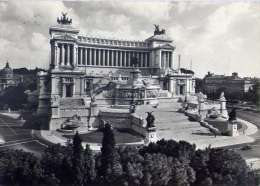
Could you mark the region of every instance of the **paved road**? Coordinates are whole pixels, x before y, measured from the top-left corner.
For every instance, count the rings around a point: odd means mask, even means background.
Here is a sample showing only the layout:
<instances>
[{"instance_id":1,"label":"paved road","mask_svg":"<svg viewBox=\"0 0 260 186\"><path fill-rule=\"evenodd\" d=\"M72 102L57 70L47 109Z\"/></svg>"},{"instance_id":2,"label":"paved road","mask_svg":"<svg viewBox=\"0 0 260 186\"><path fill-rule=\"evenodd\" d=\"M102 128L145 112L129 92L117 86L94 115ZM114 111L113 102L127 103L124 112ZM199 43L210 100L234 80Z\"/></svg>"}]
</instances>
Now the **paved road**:
<instances>
[{"instance_id":1,"label":"paved road","mask_svg":"<svg viewBox=\"0 0 260 186\"><path fill-rule=\"evenodd\" d=\"M1 114L0 115L0 138L4 140L5 142L6 143L0 145L0 149L22 149L27 152L31 152L34 153L37 157L41 157L44 152L46 148L50 143L41 138L40 131L39 132L40 127L34 125L35 122L33 118L34 117L30 117L30 114L27 114L29 118L25 123L20 121Z\"/></svg>"},{"instance_id":2,"label":"paved road","mask_svg":"<svg viewBox=\"0 0 260 186\"><path fill-rule=\"evenodd\" d=\"M249 145L253 146L251 150L241 150L242 147L246 145L237 145L226 147L227 148L231 149L235 149L238 153L242 155L243 158L249 159L256 158L260 158L260 131L259 131L251 136L257 140ZM256 125L260 126L260 114L249 110L237 109L237 117L243 119L252 123Z\"/></svg>"}]
</instances>

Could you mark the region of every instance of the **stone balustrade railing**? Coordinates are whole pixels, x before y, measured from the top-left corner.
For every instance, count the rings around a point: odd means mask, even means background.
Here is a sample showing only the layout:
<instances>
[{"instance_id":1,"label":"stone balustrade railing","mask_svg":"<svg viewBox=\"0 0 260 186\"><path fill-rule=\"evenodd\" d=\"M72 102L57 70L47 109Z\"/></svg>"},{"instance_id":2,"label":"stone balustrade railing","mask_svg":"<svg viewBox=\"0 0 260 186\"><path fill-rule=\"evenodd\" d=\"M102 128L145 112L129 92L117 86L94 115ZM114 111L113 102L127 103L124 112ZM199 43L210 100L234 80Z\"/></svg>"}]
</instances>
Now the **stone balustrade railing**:
<instances>
[{"instance_id":1,"label":"stone balustrade railing","mask_svg":"<svg viewBox=\"0 0 260 186\"><path fill-rule=\"evenodd\" d=\"M129 41L125 40L109 39L101 38L85 37L79 36L78 40L80 41L78 42L85 43L101 45L119 46L126 47L139 47L150 48L150 44L146 42L138 41Z\"/></svg>"}]
</instances>

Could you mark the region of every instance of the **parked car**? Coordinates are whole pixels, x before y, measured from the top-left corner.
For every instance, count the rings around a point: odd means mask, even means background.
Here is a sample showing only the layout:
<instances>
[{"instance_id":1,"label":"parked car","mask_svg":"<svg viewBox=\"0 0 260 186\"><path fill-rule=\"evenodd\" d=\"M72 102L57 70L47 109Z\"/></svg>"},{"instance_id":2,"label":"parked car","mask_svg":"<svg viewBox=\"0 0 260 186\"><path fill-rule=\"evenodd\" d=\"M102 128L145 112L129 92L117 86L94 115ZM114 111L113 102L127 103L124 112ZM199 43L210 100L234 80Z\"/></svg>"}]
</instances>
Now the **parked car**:
<instances>
[{"instance_id":1,"label":"parked car","mask_svg":"<svg viewBox=\"0 0 260 186\"><path fill-rule=\"evenodd\" d=\"M241 150L251 150L253 148L249 145L247 145L243 147L242 146Z\"/></svg>"}]
</instances>

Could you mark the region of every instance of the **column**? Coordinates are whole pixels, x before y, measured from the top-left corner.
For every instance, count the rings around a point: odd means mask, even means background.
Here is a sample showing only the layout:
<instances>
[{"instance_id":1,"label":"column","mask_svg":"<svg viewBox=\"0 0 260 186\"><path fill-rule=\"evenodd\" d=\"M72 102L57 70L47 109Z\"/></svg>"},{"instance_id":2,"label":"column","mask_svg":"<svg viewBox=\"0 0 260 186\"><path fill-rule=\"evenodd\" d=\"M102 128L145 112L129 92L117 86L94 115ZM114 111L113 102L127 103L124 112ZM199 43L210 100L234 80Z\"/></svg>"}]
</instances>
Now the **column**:
<instances>
[{"instance_id":1,"label":"column","mask_svg":"<svg viewBox=\"0 0 260 186\"><path fill-rule=\"evenodd\" d=\"M119 66L122 66L123 60L122 55L122 51L118 51L120 52L120 62Z\"/></svg>"},{"instance_id":2,"label":"column","mask_svg":"<svg viewBox=\"0 0 260 186\"><path fill-rule=\"evenodd\" d=\"M158 64L158 66L161 70L162 67L161 58L161 50L157 50L156 53L156 64Z\"/></svg>"},{"instance_id":3,"label":"column","mask_svg":"<svg viewBox=\"0 0 260 186\"><path fill-rule=\"evenodd\" d=\"M82 48L78 47L78 58L77 59L79 65L80 63L81 54L80 56L81 53L81 49Z\"/></svg>"},{"instance_id":4,"label":"column","mask_svg":"<svg viewBox=\"0 0 260 186\"><path fill-rule=\"evenodd\" d=\"M96 65L96 49L93 49L93 63L95 67Z\"/></svg>"},{"instance_id":5,"label":"column","mask_svg":"<svg viewBox=\"0 0 260 186\"><path fill-rule=\"evenodd\" d=\"M145 67L148 67L149 63L148 65L148 53L146 51L145 56Z\"/></svg>"},{"instance_id":6,"label":"column","mask_svg":"<svg viewBox=\"0 0 260 186\"><path fill-rule=\"evenodd\" d=\"M123 65L125 68L126 64L126 59L127 61L126 54L127 54L125 50L124 52L124 60Z\"/></svg>"},{"instance_id":7,"label":"column","mask_svg":"<svg viewBox=\"0 0 260 186\"><path fill-rule=\"evenodd\" d=\"M105 66L106 60L106 50L102 50L102 57L103 55L102 60L102 66Z\"/></svg>"},{"instance_id":8,"label":"column","mask_svg":"<svg viewBox=\"0 0 260 186\"><path fill-rule=\"evenodd\" d=\"M172 51L171 54L171 67L173 70L174 66L174 51Z\"/></svg>"},{"instance_id":9,"label":"column","mask_svg":"<svg viewBox=\"0 0 260 186\"><path fill-rule=\"evenodd\" d=\"M96 55L98 56L97 63L98 66L101 65L101 50L99 49L97 49L98 54Z\"/></svg>"},{"instance_id":10,"label":"column","mask_svg":"<svg viewBox=\"0 0 260 186\"><path fill-rule=\"evenodd\" d=\"M115 58L116 64L114 65L119 66L118 61L118 51L114 51L117 52L115 54Z\"/></svg>"},{"instance_id":11,"label":"column","mask_svg":"<svg viewBox=\"0 0 260 186\"><path fill-rule=\"evenodd\" d=\"M141 52L141 61L140 59L141 63L141 67L144 67L143 54L143 52Z\"/></svg>"},{"instance_id":12,"label":"column","mask_svg":"<svg viewBox=\"0 0 260 186\"><path fill-rule=\"evenodd\" d=\"M110 57L109 55L110 51L111 50L107 50L107 59L106 57L107 61L106 59L106 65L104 66L109 66L110 59L109 61Z\"/></svg>"},{"instance_id":13,"label":"column","mask_svg":"<svg viewBox=\"0 0 260 186\"><path fill-rule=\"evenodd\" d=\"M161 66L163 70L165 67L165 57L164 56L165 52L163 50L161 53Z\"/></svg>"},{"instance_id":14,"label":"column","mask_svg":"<svg viewBox=\"0 0 260 186\"><path fill-rule=\"evenodd\" d=\"M155 67L152 62L152 58L153 60L152 56L152 52L149 52L148 57L147 63L147 67Z\"/></svg>"},{"instance_id":15,"label":"column","mask_svg":"<svg viewBox=\"0 0 260 186\"><path fill-rule=\"evenodd\" d=\"M92 58L92 48L89 48L89 57L87 65L88 64L89 65L93 65Z\"/></svg>"},{"instance_id":16,"label":"column","mask_svg":"<svg viewBox=\"0 0 260 186\"><path fill-rule=\"evenodd\" d=\"M70 55L69 54L70 50L69 49L69 44L67 44L66 49L66 61L65 65L68 65L70 61L69 60Z\"/></svg>"},{"instance_id":17,"label":"column","mask_svg":"<svg viewBox=\"0 0 260 186\"><path fill-rule=\"evenodd\" d=\"M60 63L60 54L59 45L60 44L56 43L55 48L55 66L59 65Z\"/></svg>"},{"instance_id":18,"label":"column","mask_svg":"<svg viewBox=\"0 0 260 186\"><path fill-rule=\"evenodd\" d=\"M170 67L170 63L169 65L170 61L170 54L171 53L167 52L167 63L166 68L169 68Z\"/></svg>"},{"instance_id":19,"label":"column","mask_svg":"<svg viewBox=\"0 0 260 186\"><path fill-rule=\"evenodd\" d=\"M83 48L79 47L80 51L79 49L80 53L80 57L79 64L82 65L83 52Z\"/></svg>"},{"instance_id":20,"label":"column","mask_svg":"<svg viewBox=\"0 0 260 186\"><path fill-rule=\"evenodd\" d=\"M114 66L114 50L112 50L111 53L111 66Z\"/></svg>"},{"instance_id":21,"label":"column","mask_svg":"<svg viewBox=\"0 0 260 186\"><path fill-rule=\"evenodd\" d=\"M129 53L128 58L127 66L129 67L131 63L131 59L132 55L131 56L132 52L131 53L129 50L128 55Z\"/></svg>"},{"instance_id":22,"label":"column","mask_svg":"<svg viewBox=\"0 0 260 186\"><path fill-rule=\"evenodd\" d=\"M86 65L87 65L88 57L88 48L86 48L84 49L85 53L85 56L83 64Z\"/></svg>"},{"instance_id":23,"label":"column","mask_svg":"<svg viewBox=\"0 0 260 186\"><path fill-rule=\"evenodd\" d=\"M72 57L71 56L72 61L71 64L75 66L79 65L77 63L77 57L78 53L77 55L77 50L74 44L72 46L72 52L71 50L72 55L71 53Z\"/></svg>"},{"instance_id":24,"label":"column","mask_svg":"<svg viewBox=\"0 0 260 186\"><path fill-rule=\"evenodd\" d=\"M60 63L62 65L64 65L64 61L65 51L64 44L60 44L61 51L60 49L61 53L60 51L60 60L61 58Z\"/></svg>"}]
</instances>

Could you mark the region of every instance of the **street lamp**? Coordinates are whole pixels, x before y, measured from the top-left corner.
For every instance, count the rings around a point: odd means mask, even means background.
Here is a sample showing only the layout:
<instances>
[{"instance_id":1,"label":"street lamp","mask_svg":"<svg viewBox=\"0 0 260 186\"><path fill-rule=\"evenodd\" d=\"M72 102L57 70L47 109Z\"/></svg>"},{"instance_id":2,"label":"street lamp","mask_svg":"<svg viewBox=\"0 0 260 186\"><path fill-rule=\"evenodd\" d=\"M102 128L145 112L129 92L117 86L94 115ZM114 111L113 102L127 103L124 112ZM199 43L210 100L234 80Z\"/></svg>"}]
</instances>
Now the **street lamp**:
<instances>
[{"instance_id":1,"label":"street lamp","mask_svg":"<svg viewBox=\"0 0 260 186\"><path fill-rule=\"evenodd\" d=\"M186 74L186 84L185 97L185 102L187 102L187 85L188 87L187 82L187 67L185 72Z\"/></svg>"}]
</instances>

